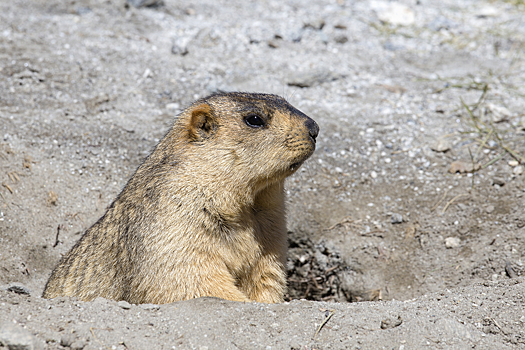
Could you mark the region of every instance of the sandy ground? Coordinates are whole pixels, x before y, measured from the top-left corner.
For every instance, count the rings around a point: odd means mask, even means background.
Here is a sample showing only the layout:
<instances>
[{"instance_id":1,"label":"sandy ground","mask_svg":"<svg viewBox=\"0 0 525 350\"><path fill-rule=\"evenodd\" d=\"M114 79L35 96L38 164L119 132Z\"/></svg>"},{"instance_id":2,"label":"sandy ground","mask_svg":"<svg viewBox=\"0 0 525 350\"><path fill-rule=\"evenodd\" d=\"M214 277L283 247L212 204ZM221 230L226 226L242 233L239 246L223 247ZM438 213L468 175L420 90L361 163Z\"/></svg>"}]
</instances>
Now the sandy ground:
<instances>
[{"instance_id":1,"label":"sandy ground","mask_svg":"<svg viewBox=\"0 0 525 350\"><path fill-rule=\"evenodd\" d=\"M524 88L525 8L521 1L309 1L307 6L302 1L198 1L183 3L166 0L162 6L136 8L121 1L70 1L16 0L0 3L0 349L25 342L28 348L121 349L170 348L215 349L362 349L470 348L485 349L525 348L524 268L525 256L525 143ZM159 306L129 305L101 299L88 303L68 299L46 300L39 298L52 268L87 228L97 220L182 109L193 101L218 90L278 93L319 123L321 130L315 155L287 182L289 235L289 302L280 305L244 304L208 298Z\"/></svg>"}]
</instances>

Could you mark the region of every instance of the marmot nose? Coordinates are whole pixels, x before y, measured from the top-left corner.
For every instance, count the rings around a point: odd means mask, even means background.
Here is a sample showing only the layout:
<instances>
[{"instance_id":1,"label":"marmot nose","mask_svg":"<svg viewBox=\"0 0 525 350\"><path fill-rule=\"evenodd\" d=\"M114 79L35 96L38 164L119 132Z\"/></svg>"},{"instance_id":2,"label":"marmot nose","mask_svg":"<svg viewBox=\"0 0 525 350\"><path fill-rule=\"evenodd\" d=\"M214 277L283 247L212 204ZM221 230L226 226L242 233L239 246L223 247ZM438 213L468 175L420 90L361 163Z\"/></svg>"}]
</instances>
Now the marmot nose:
<instances>
[{"instance_id":1,"label":"marmot nose","mask_svg":"<svg viewBox=\"0 0 525 350\"><path fill-rule=\"evenodd\" d=\"M315 142L319 132L319 127L317 123L312 119L309 118L306 122L306 125L309 131L309 134L312 138L314 142Z\"/></svg>"}]
</instances>

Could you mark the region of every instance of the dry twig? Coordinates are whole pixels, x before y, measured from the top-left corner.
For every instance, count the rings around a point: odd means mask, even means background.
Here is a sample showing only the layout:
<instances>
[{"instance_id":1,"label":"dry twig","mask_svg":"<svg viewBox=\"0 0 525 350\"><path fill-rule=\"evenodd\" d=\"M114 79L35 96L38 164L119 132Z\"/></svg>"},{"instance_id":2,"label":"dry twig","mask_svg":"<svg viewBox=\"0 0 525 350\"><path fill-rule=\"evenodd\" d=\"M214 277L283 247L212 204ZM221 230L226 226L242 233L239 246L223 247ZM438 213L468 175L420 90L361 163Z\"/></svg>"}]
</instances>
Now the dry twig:
<instances>
[{"instance_id":1,"label":"dry twig","mask_svg":"<svg viewBox=\"0 0 525 350\"><path fill-rule=\"evenodd\" d=\"M315 338L321 330L335 313L335 310L333 309L331 310L329 310L329 312L325 319L323 321L318 328L315 333L313 337L312 338L313 341Z\"/></svg>"},{"instance_id":2,"label":"dry twig","mask_svg":"<svg viewBox=\"0 0 525 350\"><path fill-rule=\"evenodd\" d=\"M55 248L60 242L59 239L59 235L61 227L60 223L57 227L57 229L55 241L54 245L51 247Z\"/></svg>"}]
</instances>

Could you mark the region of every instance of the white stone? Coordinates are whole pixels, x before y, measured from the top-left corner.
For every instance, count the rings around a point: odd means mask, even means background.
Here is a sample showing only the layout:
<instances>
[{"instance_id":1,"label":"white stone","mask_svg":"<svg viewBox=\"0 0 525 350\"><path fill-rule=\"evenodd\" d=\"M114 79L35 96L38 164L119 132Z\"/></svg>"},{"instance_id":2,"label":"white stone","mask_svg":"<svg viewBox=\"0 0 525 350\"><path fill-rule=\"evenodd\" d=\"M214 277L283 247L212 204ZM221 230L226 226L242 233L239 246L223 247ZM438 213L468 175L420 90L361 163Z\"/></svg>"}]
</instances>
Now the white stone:
<instances>
[{"instance_id":1,"label":"white stone","mask_svg":"<svg viewBox=\"0 0 525 350\"><path fill-rule=\"evenodd\" d=\"M499 123L507 120L512 117L512 113L506 108L505 107L496 105L492 103L488 103L487 105L488 111L489 109L492 114L492 121L495 123Z\"/></svg>"},{"instance_id":2,"label":"white stone","mask_svg":"<svg viewBox=\"0 0 525 350\"><path fill-rule=\"evenodd\" d=\"M495 7L491 6L485 6L478 10L476 14L477 17L485 18L488 17L496 17L500 15L500 11Z\"/></svg>"},{"instance_id":3,"label":"white stone","mask_svg":"<svg viewBox=\"0 0 525 350\"><path fill-rule=\"evenodd\" d=\"M458 247L460 244L460 239L456 237L449 237L445 239L445 247L449 249Z\"/></svg>"},{"instance_id":4,"label":"white stone","mask_svg":"<svg viewBox=\"0 0 525 350\"><path fill-rule=\"evenodd\" d=\"M452 145L450 141L446 139L441 138L433 145L431 147L432 150L438 152L446 152L452 148Z\"/></svg>"},{"instance_id":5,"label":"white stone","mask_svg":"<svg viewBox=\"0 0 525 350\"><path fill-rule=\"evenodd\" d=\"M166 104L165 108L169 110L175 110L180 108L180 105L177 103L170 103Z\"/></svg>"},{"instance_id":6,"label":"white stone","mask_svg":"<svg viewBox=\"0 0 525 350\"><path fill-rule=\"evenodd\" d=\"M400 25L407 26L413 24L415 21L415 15L414 11L407 6L396 2L376 1L372 1L371 4L372 9L375 11L377 16L380 21L396 25Z\"/></svg>"},{"instance_id":7,"label":"white stone","mask_svg":"<svg viewBox=\"0 0 525 350\"><path fill-rule=\"evenodd\" d=\"M121 308L126 310L131 308L131 304L126 301L122 300L120 301L118 301L117 304Z\"/></svg>"}]
</instances>

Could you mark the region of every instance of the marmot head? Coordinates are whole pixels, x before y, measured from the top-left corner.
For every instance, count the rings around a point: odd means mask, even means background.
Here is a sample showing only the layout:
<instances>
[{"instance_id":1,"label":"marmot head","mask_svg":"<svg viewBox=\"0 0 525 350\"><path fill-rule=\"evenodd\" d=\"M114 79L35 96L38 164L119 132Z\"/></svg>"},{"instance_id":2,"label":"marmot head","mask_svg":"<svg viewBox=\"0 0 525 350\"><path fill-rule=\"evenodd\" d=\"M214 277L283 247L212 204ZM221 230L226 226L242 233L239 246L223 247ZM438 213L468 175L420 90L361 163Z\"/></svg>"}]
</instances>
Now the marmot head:
<instances>
[{"instance_id":1,"label":"marmot head","mask_svg":"<svg viewBox=\"0 0 525 350\"><path fill-rule=\"evenodd\" d=\"M319 128L316 122L278 96L269 94L245 93L218 93L197 101L181 114L175 125L179 132L187 133L181 138L188 141L185 149L196 157L201 157L212 172L227 176L233 181L247 181L252 183L256 188L282 180L296 171L299 167L314 151Z\"/></svg>"}]
</instances>

